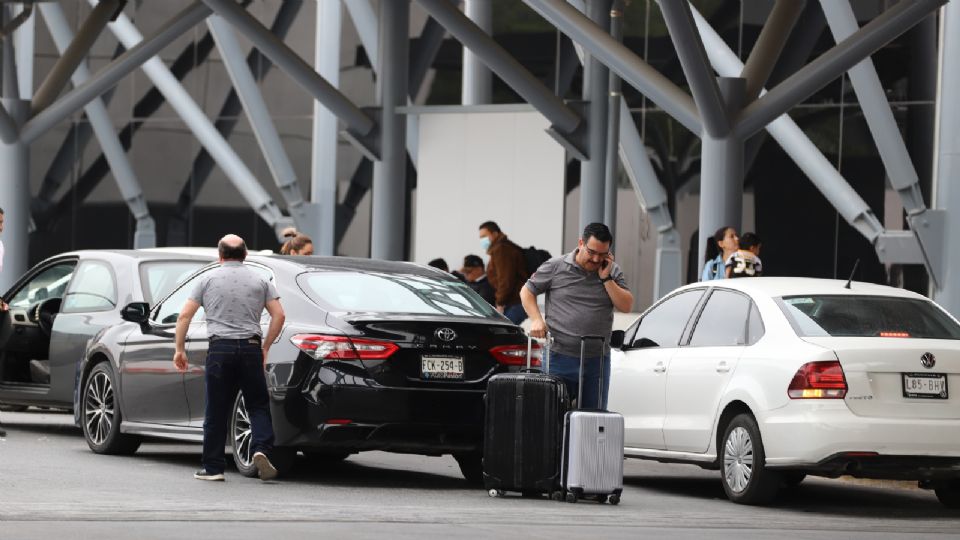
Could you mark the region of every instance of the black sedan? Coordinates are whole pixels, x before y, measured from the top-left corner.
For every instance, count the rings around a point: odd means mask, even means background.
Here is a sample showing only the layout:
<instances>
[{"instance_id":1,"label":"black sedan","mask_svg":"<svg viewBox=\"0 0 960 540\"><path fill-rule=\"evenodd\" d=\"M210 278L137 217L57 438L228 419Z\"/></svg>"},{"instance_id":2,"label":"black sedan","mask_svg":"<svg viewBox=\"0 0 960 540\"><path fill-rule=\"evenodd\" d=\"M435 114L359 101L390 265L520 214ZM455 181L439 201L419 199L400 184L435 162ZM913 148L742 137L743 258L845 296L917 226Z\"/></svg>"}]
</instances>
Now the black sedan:
<instances>
[{"instance_id":1,"label":"black sedan","mask_svg":"<svg viewBox=\"0 0 960 540\"><path fill-rule=\"evenodd\" d=\"M518 369L526 362L527 342L522 330L493 309L465 283L439 270L408 263L344 258L252 256L245 263L275 283L286 313L286 323L277 342L271 348L266 368L277 445L271 460L281 469L292 464L298 450L313 460L337 460L367 449L431 455L453 454L467 480L480 480L484 395L488 378L496 373ZM187 336L188 370L178 373L172 362L174 348L173 331L178 313L195 284L214 264L200 270L153 308L135 302L124 309L128 323L105 329L87 350L79 406L80 423L90 447L98 453L132 453L144 437L200 441L204 416L204 369L207 335L202 309L194 318ZM242 398L238 395L233 411L230 444L236 466L242 474L255 475L250 453L250 428ZM263 329L269 322L264 310Z\"/></svg>"},{"instance_id":2,"label":"black sedan","mask_svg":"<svg viewBox=\"0 0 960 540\"><path fill-rule=\"evenodd\" d=\"M6 410L19 410L31 405L68 409L73 407L78 368L89 340L103 328L122 323L120 308L131 302L153 302L165 296L182 280L214 258L214 250L186 253L171 249L153 250L83 250L64 254L42 261L23 275L3 297L10 309L0 313L0 403Z\"/></svg>"}]
</instances>

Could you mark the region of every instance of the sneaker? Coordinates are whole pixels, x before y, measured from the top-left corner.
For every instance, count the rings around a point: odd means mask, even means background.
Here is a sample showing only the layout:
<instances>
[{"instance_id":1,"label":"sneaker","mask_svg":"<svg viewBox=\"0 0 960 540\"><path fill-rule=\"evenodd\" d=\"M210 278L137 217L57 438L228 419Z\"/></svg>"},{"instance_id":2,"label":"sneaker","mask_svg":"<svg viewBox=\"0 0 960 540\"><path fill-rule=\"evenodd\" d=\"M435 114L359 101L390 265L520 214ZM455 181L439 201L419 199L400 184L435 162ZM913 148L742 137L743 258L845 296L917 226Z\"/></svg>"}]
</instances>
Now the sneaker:
<instances>
[{"instance_id":1,"label":"sneaker","mask_svg":"<svg viewBox=\"0 0 960 540\"><path fill-rule=\"evenodd\" d=\"M224 473L216 473L210 472L205 469L200 469L194 473L194 478L199 480L214 481L224 481Z\"/></svg>"},{"instance_id":2,"label":"sneaker","mask_svg":"<svg viewBox=\"0 0 960 540\"><path fill-rule=\"evenodd\" d=\"M278 473L276 469L265 454L262 452L256 452L253 457L253 463L258 470L260 479L266 481L274 479Z\"/></svg>"}]
</instances>

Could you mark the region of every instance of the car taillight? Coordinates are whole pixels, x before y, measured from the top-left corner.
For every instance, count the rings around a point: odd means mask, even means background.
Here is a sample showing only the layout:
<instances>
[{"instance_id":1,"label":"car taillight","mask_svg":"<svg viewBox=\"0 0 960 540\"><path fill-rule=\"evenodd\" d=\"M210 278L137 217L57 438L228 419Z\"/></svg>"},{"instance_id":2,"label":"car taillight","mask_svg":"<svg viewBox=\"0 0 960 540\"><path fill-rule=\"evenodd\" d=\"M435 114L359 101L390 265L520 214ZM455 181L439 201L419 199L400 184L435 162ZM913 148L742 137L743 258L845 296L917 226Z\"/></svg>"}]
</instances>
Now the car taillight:
<instances>
[{"instance_id":1,"label":"car taillight","mask_svg":"<svg viewBox=\"0 0 960 540\"><path fill-rule=\"evenodd\" d=\"M843 370L839 361L818 361L804 364L795 374L788 388L788 396L793 399L839 399L844 398L848 388Z\"/></svg>"},{"instance_id":2,"label":"car taillight","mask_svg":"<svg viewBox=\"0 0 960 540\"><path fill-rule=\"evenodd\" d=\"M527 345L523 344L516 345L503 345L491 348L490 352L498 362L503 365L518 366L526 366ZM541 363L541 348L539 344L534 343L531 353L531 366L539 366Z\"/></svg>"},{"instance_id":3,"label":"car taillight","mask_svg":"<svg viewBox=\"0 0 960 540\"><path fill-rule=\"evenodd\" d=\"M291 337L291 342L299 349L316 359L335 360L380 360L388 358L400 348L395 343L363 338L351 338L344 336L335 336L308 334L298 334Z\"/></svg>"}]
</instances>

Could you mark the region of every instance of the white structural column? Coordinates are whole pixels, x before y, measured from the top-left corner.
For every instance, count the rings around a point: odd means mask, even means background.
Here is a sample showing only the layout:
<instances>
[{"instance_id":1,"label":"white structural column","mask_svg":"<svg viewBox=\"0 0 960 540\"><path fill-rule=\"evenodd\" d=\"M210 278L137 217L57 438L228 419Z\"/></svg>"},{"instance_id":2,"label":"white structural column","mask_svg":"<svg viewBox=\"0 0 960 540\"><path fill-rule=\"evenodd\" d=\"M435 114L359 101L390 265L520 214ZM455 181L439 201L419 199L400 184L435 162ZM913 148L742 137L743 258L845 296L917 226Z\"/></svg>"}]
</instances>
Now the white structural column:
<instances>
[{"instance_id":1,"label":"white structural column","mask_svg":"<svg viewBox=\"0 0 960 540\"><path fill-rule=\"evenodd\" d=\"M143 64L142 68L148 77L167 100L198 140L211 155L246 202L263 220L276 229L289 223L253 174L214 126L201 109L158 57L154 57ZM125 47L129 50L138 44L143 38L126 15L122 14L108 26ZM88 0L93 6L98 0Z\"/></svg>"},{"instance_id":2,"label":"white structural column","mask_svg":"<svg viewBox=\"0 0 960 540\"><path fill-rule=\"evenodd\" d=\"M106 107L100 97L88 103L84 108L92 129L100 144L114 177L122 197L136 220L136 226L133 247L137 249L156 246L156 235L155 222L149 213L144 194L130 162L116 134ZM60 4L55 2L38 4L59 53L64 54L74 37ZM81 61L71 76L71 80L75 87L81 85L91 77L86 61Z\"/></svg>"},{"instance_id":3,"label":"white structural column","mask_svg":"<svg viewBox=\"0 0 960 540\"><path fill-rule=\"evenodd\" d=\"M482 61L464 46L463 51L462 86L462 105L477 105L488 104L492 102L492 73ZM464 0L464 11L468 18L488 34L492 34L493 26L493 0Z\"/></svg>"},{"instance_id":4,"label":"white structural column","mask_svg":"<svg viewBox=\"0 0 960 540\"><path fill-rule=\"evenodd\" d=\"M30 218L29 147L18 140L10 144L0 141L0 168L3 172L0 178L0 206L4 211L4 230L0 238L4 245L3 267L0 273L0 291L6 292L19 277L25 273L28 268L28 237ZM30 102L11 98L2 98L2 104L17 125L22 125L30 111Z\"/></svg>"},{"instance_id":5,"label":"white structural column","mask_svg":"<svg viewBox=\"0 0 960 540\"><path fill-rule=\"evenodd\" d=\"M335 255L335 216L337 201L337 176L338 118L325 107L315 100L313 115L313 134L310 200L313 204L309 213L315 223L315 231L311 233L317 255ZM339 1L317 0L317 13L315 47L315 66L318 73L334 87L339 87L341 41L342 7Z\"/></svg>"},{"instance_id":6,"label":"white structural column","mask_svg":"<svg viewBox=\"0 0 960 540\"><path fill-rule=\"evenodd\" d=\"M940 30L939 87L937 93L937 135L934 183L934 208L945 210L946 223L943 231L960 231L960 102L955 98L960 90L960 13L960 2L953 1L941 9ZM934 299L956 317L960 315L960 281L956 277L960 271L960 246L956 241L950 242L945 239L942 243L943 269L946 279L941 280L940 286L933 294Z\"/></svg>"},{"instance_id":7,"label":"white structural column","mask_svg":"<svg viewBox=\"0 0 960 540\"><path fill-rule=\"evenodd\" d=\"M16 29L14 36L14 46L18 76L19 94L21 99L30 100L33 96L34 59L35 47L35 36L36 14L34 13ZM25 5L16 5L14 9L14 16L19 15L25 9Z\"/></svg>"}]
</instances>

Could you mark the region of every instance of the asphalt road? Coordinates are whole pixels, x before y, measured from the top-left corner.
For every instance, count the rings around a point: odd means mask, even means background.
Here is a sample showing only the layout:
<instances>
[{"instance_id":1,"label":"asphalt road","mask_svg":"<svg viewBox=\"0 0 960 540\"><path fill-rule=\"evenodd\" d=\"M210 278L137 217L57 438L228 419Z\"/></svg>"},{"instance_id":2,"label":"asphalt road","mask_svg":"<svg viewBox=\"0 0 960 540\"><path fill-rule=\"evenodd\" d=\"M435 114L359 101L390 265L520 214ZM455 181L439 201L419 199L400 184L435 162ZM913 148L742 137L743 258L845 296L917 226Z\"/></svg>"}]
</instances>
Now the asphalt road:
<instances>
[{"instance_id":1,"label":"asphalt road","mask_svg":"<svg viewBox=\"0 0 960 540\"><path fill-rule=\"evenodd\" d=\"M960 537L960 512L942 508L930 491L868 486L815 478L782 495L776 506L763 508L741 506L726 502L717 473L689 466L627 461L625 468L625 490L621 504L617 507L587 502L572 504L515 497L490 499L483 490L466 485L453 459L372 452L354 456L340 464L314 465L301 458L291 476L268 483L242 477L229 469L226 483L200 482L191 477L199 462L199 446L150 442L131 457L102 456L91 453L69 415L34 412L0 414L9 436L0 440L0 539L155 538L247 539L315 537L330 538L546 538L778 538L829 538L880 539Z\"/></svg>"}]
</instances>

